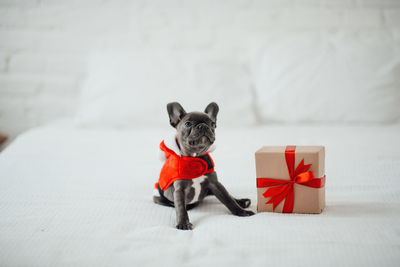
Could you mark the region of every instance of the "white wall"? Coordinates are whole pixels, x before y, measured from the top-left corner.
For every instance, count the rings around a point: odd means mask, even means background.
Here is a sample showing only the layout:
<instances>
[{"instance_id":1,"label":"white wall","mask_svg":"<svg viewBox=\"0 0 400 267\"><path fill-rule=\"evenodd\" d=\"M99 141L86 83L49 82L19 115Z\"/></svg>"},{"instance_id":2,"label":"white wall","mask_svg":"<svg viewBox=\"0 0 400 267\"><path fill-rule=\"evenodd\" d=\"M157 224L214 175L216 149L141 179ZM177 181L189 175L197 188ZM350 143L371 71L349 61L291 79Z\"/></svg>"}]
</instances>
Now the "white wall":
<instances>
[{"instance_id":1,"label":"white wall","mask_svg":"<svg viewBox=\"0 0 400 267\"><path fill-rule=\"evenodd\" d=\"M0 131L13 136L27 129L50 121L59 117L73 115L76 107L79 88L85 78L86 70L86 62L90 51L100 48L113 49L117 45L132 49L140 49L144 47L148 49L186 49L193 52L207 50L235 55L247 55L254 46L261 41L264 34L281 29L299 31L312 29L328 31L347 29L360 31L365 34L378 31L388 31L400 44L400 0L306 0L302 1L290 0L219 1L211 0L173 1L169 0L147 1L106 1L94 0L78 1L68 0L62 1L30 0L0 0Z\"/></svg>"}]
</instances>

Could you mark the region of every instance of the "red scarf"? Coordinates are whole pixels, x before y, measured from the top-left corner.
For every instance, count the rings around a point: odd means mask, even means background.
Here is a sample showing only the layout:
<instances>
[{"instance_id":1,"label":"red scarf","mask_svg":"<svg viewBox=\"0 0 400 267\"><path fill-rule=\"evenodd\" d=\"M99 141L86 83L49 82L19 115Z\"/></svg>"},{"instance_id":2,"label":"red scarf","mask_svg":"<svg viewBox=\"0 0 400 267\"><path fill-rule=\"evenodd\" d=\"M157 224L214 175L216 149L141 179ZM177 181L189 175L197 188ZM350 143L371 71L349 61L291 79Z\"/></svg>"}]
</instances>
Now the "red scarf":
<instances>
[{"instance_id":1,"label":"red scarf","mask_svg":"<svg viewBox=\"0 0 400 267\"><path fill-rule=\"evenodd\" d=\"M163 140L160 145L160 148L164 153L166 160L161 170L159 179L155 186L158 188L158 185L162 191L165 191L174 181L182 179L193 179L212 172L214 171L214 163L209 153L205 153L205 154L199 157L195 157L181 156L177 154L171 149L167 147Z\"/></svg>"}]
</instances>

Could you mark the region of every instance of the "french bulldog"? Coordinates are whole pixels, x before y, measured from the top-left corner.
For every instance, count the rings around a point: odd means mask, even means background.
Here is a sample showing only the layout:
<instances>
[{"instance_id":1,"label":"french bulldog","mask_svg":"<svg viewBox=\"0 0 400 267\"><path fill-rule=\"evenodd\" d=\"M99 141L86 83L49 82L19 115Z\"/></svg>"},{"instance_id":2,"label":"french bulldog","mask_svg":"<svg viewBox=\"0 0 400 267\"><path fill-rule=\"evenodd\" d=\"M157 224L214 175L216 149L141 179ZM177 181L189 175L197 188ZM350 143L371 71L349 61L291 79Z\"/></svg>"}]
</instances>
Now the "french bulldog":
<instances>
[{"instance_id":1,"label":"french bulldog","mask_svg":"<svg viewBox=\"0 0 400 267\"><path fill-rule=\"evenodd\" d=\"M227 207L232 214L239 216L249 216L254 215L254 211L244 209L250 206L251 202L249 198L237 199L231 196L222 184L218 181L217 174L214 170L212 160L208 153L215 140L215 134L217 115L219 111L218 105L213 102L208 105L204 112L191 112L187 113L181 105L175 101L167 105L167 109L171 126L176 129L176 136L167 143L165 139L160 146L163 151L167 154L174 155L176 161L176 157L182 158L186 160L202 161L207 166L206 171L198 177L179 179L174 179L167 188L162 189L160 180L156 183L155 194L153 197L154 202L158 204L175 207L176 211L176 228L184 230L192 230L193 226L189 219L187 210L197 206L206 196L213 195ZM168 174L175 170L166 170ZM191 166L187 172L191 173Z\"/></svg>"}]
</instances>

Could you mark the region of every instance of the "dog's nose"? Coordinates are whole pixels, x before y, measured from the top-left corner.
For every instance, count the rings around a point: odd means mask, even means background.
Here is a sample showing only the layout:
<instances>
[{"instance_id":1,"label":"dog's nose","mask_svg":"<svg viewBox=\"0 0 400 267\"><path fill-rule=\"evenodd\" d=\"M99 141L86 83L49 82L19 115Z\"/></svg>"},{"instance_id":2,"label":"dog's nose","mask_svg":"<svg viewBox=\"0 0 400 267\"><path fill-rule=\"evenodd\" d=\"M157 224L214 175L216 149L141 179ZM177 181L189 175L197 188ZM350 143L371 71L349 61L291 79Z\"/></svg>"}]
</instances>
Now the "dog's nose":
<instances>
[{"instance_id":1,"label":"dog's nose","mask_svg":"<svg viewBox=\"0 0 400 267\"><path fill-rule=\"evenodd\" d=\"M197 128L200 130L204 130L206 127L207 126L203 123L202 123L198 125L197 124Z\"/></svg>"}]
</instances>

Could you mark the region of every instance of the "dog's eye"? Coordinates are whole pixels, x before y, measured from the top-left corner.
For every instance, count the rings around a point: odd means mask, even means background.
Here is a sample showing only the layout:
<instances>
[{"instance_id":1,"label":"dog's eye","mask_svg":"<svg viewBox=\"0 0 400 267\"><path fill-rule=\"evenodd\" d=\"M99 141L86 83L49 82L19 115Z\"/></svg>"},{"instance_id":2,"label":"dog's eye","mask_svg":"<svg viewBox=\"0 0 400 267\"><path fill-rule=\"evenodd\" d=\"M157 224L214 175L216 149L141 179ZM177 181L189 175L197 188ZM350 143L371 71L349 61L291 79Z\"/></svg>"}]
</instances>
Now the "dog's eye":
<instances>
[{"instance_id":1,"label":"dog's eye","mask_svg":"<svg viewBox=\"0 0 400 267\"><path fill-rule=\"evenodd\" d=\"M211 125L214 129L216 127L216 123L215 122L211 122Z\"/></svg>"},{"instance_id":2,"label":"dog's eye","mask_svg":"<svg viewBox=\"0 0 400 267\"><path fill-rule=\"evenodd\" d=\"M184 127L189 127L193 124L189 121L186 121L184 125L186 126Z\"/></svg>"}]
</instances>

